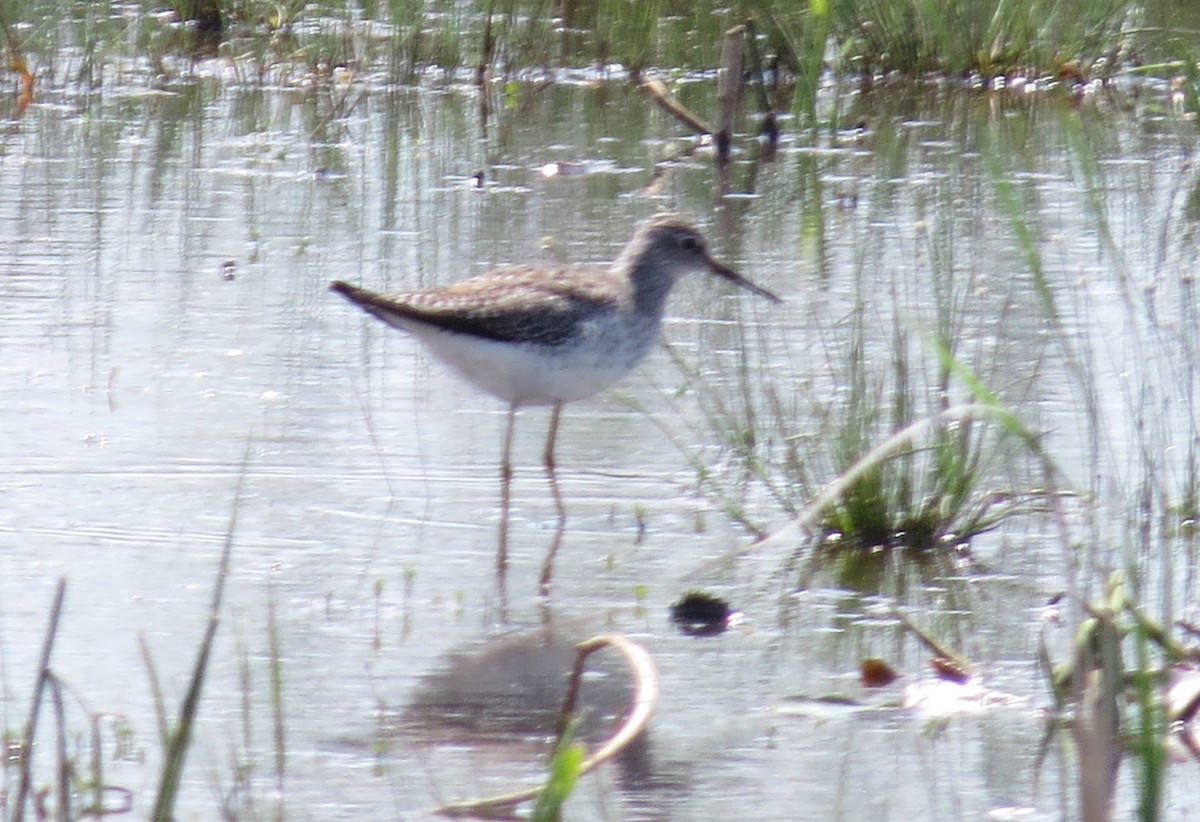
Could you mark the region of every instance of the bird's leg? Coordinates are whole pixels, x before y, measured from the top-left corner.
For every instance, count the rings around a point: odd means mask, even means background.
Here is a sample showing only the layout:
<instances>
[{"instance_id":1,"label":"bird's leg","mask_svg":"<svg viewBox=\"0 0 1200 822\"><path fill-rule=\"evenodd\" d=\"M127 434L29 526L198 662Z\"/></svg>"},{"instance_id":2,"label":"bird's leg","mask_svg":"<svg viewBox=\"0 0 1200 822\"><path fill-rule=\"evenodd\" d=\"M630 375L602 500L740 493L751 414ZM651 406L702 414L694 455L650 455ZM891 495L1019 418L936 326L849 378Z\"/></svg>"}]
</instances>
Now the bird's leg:
<instances>
[{"instance_id":1,"label":"bird's leg","mask_svg":"<svg viewBox=\"0 0 1200 822\"><path fill-rule=\"evenodd\" d=\"M498 573L503 580L507 565L507 548L510 501L510 489L513 472L511 461L511 451L517 407L515 403L510 406L507 417L500 474L501 484L501 505L497 561Z\"/></svg>"},{"instance_id":2,"label":"bird's leg","mask_svg":"<svg viewBox=\"0 0 1200 822\"><path fill-rule=\"evenodd\" d=\"M544 596L548 595L553 571L553 564L562 539L566 518L566 514L556 474L555 451L557 432L562 406L561 402L554 404L551 414L549 431L543 455L543 462L549 483L557 515L556 531L543 565L540 581L540 593Z\"/></svg>"},{"instance_id":3,"label":"bird's leg","mask_svg":"<svg viewBox=\"0 0 1200 822\"><path fill-rule=\"evenodd\" d=\"M548 597L550 593L550 587L552 580L554 562L564 534L564 527L561 523L556 529L544 561L539 580L539 596Z\"/></svg>"},{"instance_id":4,"label":"bird's leg","mask_svg":"<svg viewBox=\"0 0 1200 822\"><path fill-rule=\"evenodd\" d=\"M566 514L556 476L556 470L555 449L558 426L563 403L559 402L554 405L551 414L549 431L543 455L543 463L550 484L556 512L558 526L561 530L565 523Z\"/></svg>"}]
</instances>

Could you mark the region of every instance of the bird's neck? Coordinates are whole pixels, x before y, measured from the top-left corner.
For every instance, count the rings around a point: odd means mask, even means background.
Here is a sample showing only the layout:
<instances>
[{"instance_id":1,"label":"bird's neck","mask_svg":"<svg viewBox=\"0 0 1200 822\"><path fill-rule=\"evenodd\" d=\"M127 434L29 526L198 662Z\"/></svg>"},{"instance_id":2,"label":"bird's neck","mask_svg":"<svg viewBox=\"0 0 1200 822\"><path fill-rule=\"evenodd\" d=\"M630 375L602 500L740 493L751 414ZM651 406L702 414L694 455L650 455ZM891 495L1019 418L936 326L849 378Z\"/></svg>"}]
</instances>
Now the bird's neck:
<instances>
[{"instance_id":1,"label":"bird's neck","mask_svg":"<svg viewBox=\"0 0 1200 822\"><path fill-rule=\"evenodd\" d=\"M658 264L650 255L642 254L628 261L633 302L635 310L641 313L659 317L663 312L667 298L674 284L675 278L669 269Z\"/></svg>"}]
</instances>

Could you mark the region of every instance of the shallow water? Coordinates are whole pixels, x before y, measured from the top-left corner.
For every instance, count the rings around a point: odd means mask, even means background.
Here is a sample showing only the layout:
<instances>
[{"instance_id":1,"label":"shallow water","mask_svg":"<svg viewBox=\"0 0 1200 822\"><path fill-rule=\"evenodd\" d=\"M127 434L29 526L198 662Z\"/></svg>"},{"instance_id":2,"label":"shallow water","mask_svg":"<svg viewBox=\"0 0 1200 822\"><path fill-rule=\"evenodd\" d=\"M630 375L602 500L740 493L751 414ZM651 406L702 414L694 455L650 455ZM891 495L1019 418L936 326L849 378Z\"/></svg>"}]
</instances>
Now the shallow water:
<instances>
[{"instance_id":1,"label":"shallow water","mask_svg":"<svg viewBox=\"0 0 1200 822\"><path fill-rule=\"evenodd\" d=\"M755 403L760 438L809 442L812 477L834 476L822 427L845 392L851 356L887 395L901 338L916 385L937 367L923 334L949 323L961 358L1035 431L1075 486L1120 510L1154 472L1157 491L1174 500L1186 485L1196 347L1187 165L1194 137L1172 110L1136 98L1067 100L939 93L852 100L859 129L821 136L818 148L789 135L774 162L756 164L747 143L733 168L734 190L754 189L714 212L712 162L702 152L653 181L655 161L690 144L679 127L624 84L521 86L483 122L475 88L434 82L410 89L349 82L302 89L238 86L214 63L161 91L136 82L85 95L50 87L0 135L0 438L5 458L0 474L0 643L7 728L20 727L57 578L70 585L53 662L77 715L116 715L134 734L129 755L107 761L105 780L134 790L137 815L148 814L159 755L151 681L138 646L145 639L172 712L188 682L223 542L233 535L232 575L179 818L210 819L240 765L250 766L230 803L251 817L278 806L287 818L423 818L437 802L496 792L539 774L540 745L441 744L397 730L407 705L451 657L501 633L624 631L646 644L660 667L663 690L642 782L613 769L580 785L570 818L808 818L1060 818L1074 791L1066 752L1037 759L1049 693L1036 665L1042 603L1068 584L1066 553L1041 517L1018 518L976 542L976 567L882 569L854 577L786 564L796 540L731 565L712 563L751 539L698 489L697 462L752 522L769 531L789 518L773 495L746 477L705 416L714 404ZM457 382L408 338L360 315L325 288L336 278L383 290L440 285L506 262L611 260L640 218L667 207L703 223L718 256L787 300L781 308L698 277L676 290L664 336L685 369L661 349L614 391L567 407L558 442L559 475L569 517L549 602L536 599L537 570L553 535L553 508L539 463L547 411L525 410L518 419L510 573L502 596L494 573L502 404ZM910 685L930 680L925 653L881 607L893 601L982 667L988 687L1012 699L945 720L896 707L900 685L876 696L856 683L861 658L884 656ZM708 640L680 635L668 621L668 605L696 586L725 595L746 614L740 627ZM1043 259L1053 313L1000 204L984 151L998 149ZM1080 561L1089 587L1138 545L1121 521L1082 516L1073 533L1100 546ZM287 770L276 792L269 624L277 629ZM1162 573L1177 613L1196 608L1186 551ZM809 710L807 699L834 694L857 696L864 710ZM1035 470L997 466L994 481L1038 480ZM589 173L543 177L550 162L583 163ZM1167 818L1187 818L1187 790L1176 791ZM1096 405L1080 409L1080 362ZM764 395L789 410L781 424L765 412ZM1153 550L1179 547L1156 533ZM783 489L800 506L804 489Z\"/></svg>"}]
</instances>

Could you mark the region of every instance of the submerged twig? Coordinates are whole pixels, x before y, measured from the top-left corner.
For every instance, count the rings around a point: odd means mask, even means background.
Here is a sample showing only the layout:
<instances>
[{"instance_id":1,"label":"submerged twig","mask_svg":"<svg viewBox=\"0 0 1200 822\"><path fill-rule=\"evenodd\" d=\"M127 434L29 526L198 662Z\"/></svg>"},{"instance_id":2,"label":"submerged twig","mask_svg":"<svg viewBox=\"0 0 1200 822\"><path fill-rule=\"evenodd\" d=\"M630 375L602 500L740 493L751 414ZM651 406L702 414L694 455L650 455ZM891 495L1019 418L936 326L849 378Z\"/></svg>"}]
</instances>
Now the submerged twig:
<instances>
[{"instance_id":1,"label":"submerged twig","mask_svg":"<svg viewBox=\"0 0 1200 822\"><path fill-rule=\"evenodd\" d=\"M647 92L660 107L699 134L710 134L714 131L711 126L680 103L673 97L665 84L659 80L649 80L642 84L643 90Z\"/></svg>"},{"instance_id":2,"label":"submerged twig","mask_svg":"<svg viewBox=\"0 0 1200 822\"><path fill-rule=\"evenodd\" d=\"M749 65L749 84L757 99L757 104L763 118L759 130L759 135L766 138L767 144L772 150L778 141L779 131L774 106L767 91L762 58L758 49L755 25L752 20L745 23L746 33L745 41L748 51ZM776 83L778 76L777 69L773 74Z\"/></svg>"},{"instance_id":3,"label":"submerged twig","mask_svg":"<svg viewBox=\"0 0 1200 822\"><path fill-rule=\"evenodd\" d=\"M658 698L658 677L652 658L644 648L621 635L612 634L594 637L578 644L576 659L563 709L563 716L568 717L573 711L587 656L609 645L622 654L630 668L634 687L631 711L618 731L583 762L578 773L581 776L619 755L646 729ZM434 809L435 813L452 817L479 816L495 816L520 804L536 799L543 790L542 785L534 788L482 799L447 804ZM560 734L566 729L568 720L560 719L559 729Z\"/></svg>"},{"instance_id":4,"label":"submerged twig","mask_svg":"<svg viewBox=\"0 0 1200 822\"><path fill-rule=\"evenodd\" d=\"M489 74L495 46L495 37L493 32L494 0L489 1L484 13L484 27L479 61L476 67L475 76L475 85L481 89L486 83Z\"/></svg>"},{"instance_id":5,"label":"submerged twig","mask_svg":"<svg viewBox=\"0 0 1200 822\"><path fill-rule=\"evenodd\" d=\"M718 123L715 137L719 162L724 163L728 161L736 117L741 105L743 82L744 49L746 37L746 30L744 26L736 26L725 33L723 44L722 61L718 79Z\"/></svg>"},{"instance_id":6,"label":"submerged twig","mask_svg":"<svg viewBox=\"0 0 1200 822\"><path fill-rule=\"evenodd\" d=\"M891 611L893 616L900 621L907 630L915 635L918 640L935 654L935 656L950 661L965 673L970 671L973 667L969 660L942 644L918 626L898 607L893 607Z\"/></svg>"}]
</instances>

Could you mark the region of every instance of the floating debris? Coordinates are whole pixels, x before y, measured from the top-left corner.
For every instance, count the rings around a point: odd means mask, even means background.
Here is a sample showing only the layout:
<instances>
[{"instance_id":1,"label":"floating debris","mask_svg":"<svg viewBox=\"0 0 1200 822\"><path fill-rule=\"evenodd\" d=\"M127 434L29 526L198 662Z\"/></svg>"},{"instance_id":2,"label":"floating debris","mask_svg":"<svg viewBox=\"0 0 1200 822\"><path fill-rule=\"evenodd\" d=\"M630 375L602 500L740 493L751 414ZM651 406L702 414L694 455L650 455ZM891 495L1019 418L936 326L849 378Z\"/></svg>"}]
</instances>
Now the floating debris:
<instances>
[{"instance_id":1,"label":"floating debris","mask_svg":"<svg viewBox=\"0 0 1200 822\"><path fill-rule=\"evenodd\" d=\"M722 633L740 621L742 613L733 609L722 599L713 595L701 592L690 592L672 606L670 610L672 620L683 633L694 636L710 636Z\"/></svg>"},{"instance_id":2,"label":"floating debris","mask_svg":"<svg viewBox=\"0 0 1200 822\"><path fill-rule=\"evenodd\" d=\"M961 684L970 679L971 673L961 662L947 657L940 656L931 658L930 665L941 679Z\"/></svg>"},{"instance_id":3,"label":"floating debris","mask_svg":"<svg viewBox=\"0 0 1200 822\"><path fill-rule=\"evenodd\" d=\"M570 176L579 176L599 173L614 172L617 168L616 162L608 160L600 160L596 161L585 160L581 161L560 161L546 163L539 168L539 175L545 178L550 178Z\"/></svg>"},{"instance_id":4,"label":"floating debris","mask_svg":"<svg viewBox=\"0 0 1200 822\"><path fill-rule=\"evenodd\" d=\"M883 660L876 658L866 658L860 664L860 681L865 687L874 688L887 686L899 678L899 674Z\"/></svg>"}]
</instances>

